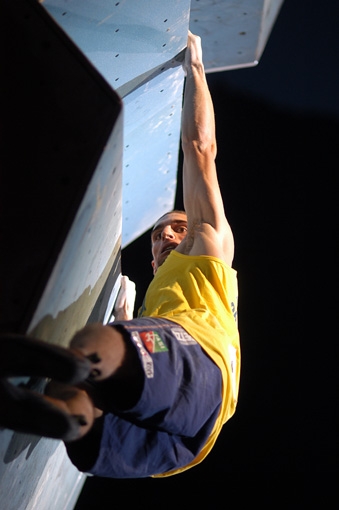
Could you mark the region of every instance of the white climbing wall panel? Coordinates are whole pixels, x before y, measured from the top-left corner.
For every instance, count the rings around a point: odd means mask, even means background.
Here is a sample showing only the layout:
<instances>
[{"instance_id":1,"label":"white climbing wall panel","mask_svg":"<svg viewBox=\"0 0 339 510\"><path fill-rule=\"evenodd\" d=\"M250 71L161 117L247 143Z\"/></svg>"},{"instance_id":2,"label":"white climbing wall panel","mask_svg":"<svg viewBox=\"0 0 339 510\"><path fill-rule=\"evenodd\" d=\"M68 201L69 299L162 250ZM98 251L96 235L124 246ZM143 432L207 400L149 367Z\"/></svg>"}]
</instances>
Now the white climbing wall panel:
<instances>
[{"instance_id":1,"label":"white climbing wall panel","mask_svg":"<svg viewBox=\"0 0 339 510\"><path fill-rule=\"evenodd\" d=\"M123 97L127 94L123 91L121 94L122 87L131 82L137 86L144 75L163 65L166 61L170 61L186 45L190 8L190 0L129 0L44 0L43 5L52 16L104 77Z\"/></svg>"},{"instance_id":2,"label":"white climbing wall panel","mask_svg":"<svg viewBox=\"0 0 339 510\"><path fill-rule=\"evenodd\" d=\"M167 70L125 98L125 118L124 131L125 135L123 169L123 246L138 237L154 224L156 218L173 208L176 188L182 97L183 75L181 68Z\"/></svg>"},{"instance_id":3,"label":"white climbing wall panel","mask_svg":"<svg viewBox=\"0 0 339 510\"><path fill-rule=\"evenodd\" d=\"M206 73L253 66L257 64L262 54L273 25L284 0L191 0L190 30L203 38L204 62Z\"/></svg>"},{"instance_id":4,"label":"white climbing wall panel","mask_svg":"<svg viewBox=\"0 0 339 510\"><path fill-rule=\"evenodd\" d=\"M182 97L184 75L180 63L175 61L175 57L185 48L189 22L190 0L139 0L106 1L90 0L44 0L43 5L55 20L64 30L97 69L124 100L124 126L123 181L122 248L150 228L161 214L173 208L175 196L180 132Z\"/></svg>"}]
</instances>

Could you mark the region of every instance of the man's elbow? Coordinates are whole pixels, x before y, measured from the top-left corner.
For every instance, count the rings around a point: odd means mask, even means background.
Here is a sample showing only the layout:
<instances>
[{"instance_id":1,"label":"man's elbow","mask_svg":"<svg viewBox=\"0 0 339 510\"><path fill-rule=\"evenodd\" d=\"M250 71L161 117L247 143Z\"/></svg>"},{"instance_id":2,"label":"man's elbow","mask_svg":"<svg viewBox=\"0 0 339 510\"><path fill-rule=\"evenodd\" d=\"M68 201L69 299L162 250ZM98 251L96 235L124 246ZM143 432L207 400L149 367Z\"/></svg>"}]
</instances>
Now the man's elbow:
<instances>
[{"instance_id":1,"label":"man's elbow","mask_svg":"<svg viewBox=\"0 0 339 510\"><path fill-rule=\"evenodd\" d=\"M185 156L190 156L211 158L215 159L217 154L217 146L215 138L205 138L201 139L193 140L182 138L182 146L183 152Z\"/></svg>"}]
</instances>

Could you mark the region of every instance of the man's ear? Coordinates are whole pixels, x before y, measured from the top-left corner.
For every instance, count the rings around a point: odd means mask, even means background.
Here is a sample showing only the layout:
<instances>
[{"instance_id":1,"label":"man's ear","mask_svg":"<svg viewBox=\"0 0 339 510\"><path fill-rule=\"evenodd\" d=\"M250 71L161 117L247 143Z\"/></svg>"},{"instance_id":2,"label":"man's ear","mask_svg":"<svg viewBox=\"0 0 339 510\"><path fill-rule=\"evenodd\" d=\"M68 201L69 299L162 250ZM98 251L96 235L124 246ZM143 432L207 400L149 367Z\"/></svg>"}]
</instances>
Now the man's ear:
<instances>
[{"instance_id":1,"label":"man's ear","mask_svg":"<svg viewBox=\"0 0 339 510\"><path fill-rule=\"evenodd\" d=\"M153 275L155 275L156 271L155 265L155 261L153 260L152 259L151 263L153 270Z\"/></svg>"}]
</instances>

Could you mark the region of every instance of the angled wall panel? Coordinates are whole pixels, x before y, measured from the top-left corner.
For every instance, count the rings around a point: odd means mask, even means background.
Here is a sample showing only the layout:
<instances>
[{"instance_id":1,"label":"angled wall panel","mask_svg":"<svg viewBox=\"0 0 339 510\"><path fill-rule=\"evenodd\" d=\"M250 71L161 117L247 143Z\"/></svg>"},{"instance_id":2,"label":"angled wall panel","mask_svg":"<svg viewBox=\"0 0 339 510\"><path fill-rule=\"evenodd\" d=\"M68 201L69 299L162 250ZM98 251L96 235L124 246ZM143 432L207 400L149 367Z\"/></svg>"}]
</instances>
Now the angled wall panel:
<instances>
[{"instance_id":1,"label":"angled wall panel","mask_svg":"<svg viewBox=\"0 0 339 510\"><path fill-rule=\"evenodd\" d=\"M180 135L181 110L184 76L180 65L174 58L186 47L190 8L190 0L177 0L170 2L166 0L124 0L120 1L100 0L45 0L42 5L123 99L124 105L123 208L122 247L126 246L149 228L164 211L174 207Z\"/></svg>"},{"instance_id":2,"label":"angled wall panel","mask_svg":"<svg viewBox=\"0 0 339 510\"><path fill-rule=\"evenodd\" d=\"M257 65L264 49L273 25L284 0L191 0L190 30L202 38L204 53L204 64L207 72L214 72L246 67Z\"/></svg>"},{"instance_id":3,"label":"angled wall panel","mask_svg":"<svg viewBox=\"0 0 339 510\"><path fill-rule=\"evenodd\" d=\"M1 203L0 217L1 239L1 265L0 324L2 332L29 332L49 342L66 345L74 331L85 325L114 266L120 270L122 166L122 104L119 97L36 0L1 0L1 42L2 56L1 105L2 125L6 127L1 140ZM70 462L62 442L3 429L0 433L0 507L7 510L47 509L52 510L72 510L85 478ZM42 391L43 381L27 381L32 389Z\"/></svg>"},{"instance_id":4,"label":"angled wall panel","mask_svg":"<svg viewBox=\"0 0 339 510\"><path fill-rule=\"evenodd\" d=\"M165 0L122 0L118 1L108 0L44 0L43 5L46 9L108 82L123 98L124 94L122 87L131 82L136 83L148 73L159 67L176 55L186 46L190 7L190 0L173 0L169 2Z\"/></svg>"},{"instance_id":5,"label":"angled wall panel","mask_svg":"<svg viewBox=\"0 0 339 510\"><path fill-rule=\"evenodd\" d=\"M183 72L180 66L166 71L127 96L124 101L125 109L125 123L123 185L123 232L122 247L124 247L150 228L157 218L173 208L177 181L178 154L180 134L183 79Z\"/></svg>"},{"instance_id":6,"label":"angled wall panel","mask_svg":"<svg viewBox=\"0 0 339 510\"><path fill-rule=\"evenodd\" d=\"M1 34L4 39L2 65L5 72L1 81L2 119L4 127L1 150L2 179L1 194L1 284L1 330L26 331L73 222L97 168L106 173L117 166L116 174L121 180L122 148L122 118L117 124L117 141L113 140L113 127L121 113L122 105L119 97L44 10L35 0L2 1ZM90 207L97 211L106 192L103 182L98 181ZM120 152L118 161L113 145L118 142ZM111 186L109 179L105 186Z\"/></svg>"},{"instance_id":7,"label":"angled wall panel","mask_svg":"<svg viewBox=\"0 0 339 510\"><path fill-rule=\"evenodd\" d=\"M112 268L120 258L121 241L122 189L122 117L118 117L109 139L106 142L103 152L65 240L29 326L29 332L37 337L67 346L70 339L76 331L85 325L88 320L109 275Z\"/></svg>"}]
</instances>

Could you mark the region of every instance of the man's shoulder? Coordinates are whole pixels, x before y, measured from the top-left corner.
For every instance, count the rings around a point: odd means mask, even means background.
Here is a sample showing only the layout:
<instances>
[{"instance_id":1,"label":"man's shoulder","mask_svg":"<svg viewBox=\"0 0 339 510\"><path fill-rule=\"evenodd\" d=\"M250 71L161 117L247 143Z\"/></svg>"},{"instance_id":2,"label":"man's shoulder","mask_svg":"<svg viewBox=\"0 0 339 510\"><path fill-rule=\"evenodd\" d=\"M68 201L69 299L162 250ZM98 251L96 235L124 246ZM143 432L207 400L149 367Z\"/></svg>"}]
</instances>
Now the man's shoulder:
<instances>
[{"instance_id":1,"label":"man's shoulder","mask_svg":"<svg viewBox=\"0 0 339 510\"><path fill-rule=\"evenodd\" d=\"M225 246L227 246L224 235L216 231L210 224L201 221L194 223L190 226L186 237L176 249L177 252L186 255L192 255L196 256L203 255L212 256L220 259L229 264L231 263L227 257L227 250L225 251Z\"/></svg>"}]
</instances>

